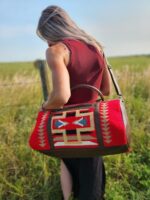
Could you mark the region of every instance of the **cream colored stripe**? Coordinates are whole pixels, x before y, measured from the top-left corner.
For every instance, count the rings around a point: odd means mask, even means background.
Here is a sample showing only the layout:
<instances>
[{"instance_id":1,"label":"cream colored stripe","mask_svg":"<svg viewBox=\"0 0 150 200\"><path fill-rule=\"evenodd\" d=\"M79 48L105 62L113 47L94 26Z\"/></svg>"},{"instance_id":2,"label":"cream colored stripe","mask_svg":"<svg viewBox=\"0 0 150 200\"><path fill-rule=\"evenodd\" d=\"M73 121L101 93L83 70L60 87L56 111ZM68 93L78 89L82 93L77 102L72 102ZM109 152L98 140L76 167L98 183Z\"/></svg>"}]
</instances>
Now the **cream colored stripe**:
<instances>
[{"instance_id":1,"label":"cream colored stripe","mask_svg":"<svg viewBox=\"0 0 150 200\"><path fill-rule=\"evenodd\" d=\"M84 135L86 136L81 136L81 140L90 140L95 139L95 137ZM75 136L69 136L67 137L68 141L73 140L77 140L77 137ZM58 137L54 138L54 141L59 141L63 140L63 137L61 136L56 136Z\"/></svg>"}]
</instances>

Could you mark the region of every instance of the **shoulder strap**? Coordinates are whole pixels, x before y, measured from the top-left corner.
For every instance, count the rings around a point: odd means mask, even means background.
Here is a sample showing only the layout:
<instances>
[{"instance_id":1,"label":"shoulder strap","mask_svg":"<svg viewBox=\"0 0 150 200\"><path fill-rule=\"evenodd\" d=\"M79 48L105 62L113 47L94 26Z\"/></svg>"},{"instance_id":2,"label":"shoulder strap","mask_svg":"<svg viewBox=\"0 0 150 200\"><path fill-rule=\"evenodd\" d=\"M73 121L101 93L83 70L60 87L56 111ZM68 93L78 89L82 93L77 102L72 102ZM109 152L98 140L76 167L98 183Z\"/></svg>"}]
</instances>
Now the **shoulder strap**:
<instances>
[{"instance_id":1,"label":"shoulder strap","mask_svg":"<svg viewBox=\"0 0 150 200\"><path fill-rule=\"evenodd\" d=\"M107 67L112 81L116 92L119 97L122 97L122 93L119 86L117 81L114 75L112 68L104 54L103 53L104 58L106 61Z\"/></svg>"},{"instance_id":2,"label":"shoulder strap","mask_svg":"<svg viewBox=\"0 0 150 200\"><path fill-rule=\"evenodd\" d=\"M114 75L111 65L107 64L108 70L110 74L112 81L116 91L117 95L121 97L122 95L122 93L119 86L117 81Z\"/></svg>"}]
</instances>

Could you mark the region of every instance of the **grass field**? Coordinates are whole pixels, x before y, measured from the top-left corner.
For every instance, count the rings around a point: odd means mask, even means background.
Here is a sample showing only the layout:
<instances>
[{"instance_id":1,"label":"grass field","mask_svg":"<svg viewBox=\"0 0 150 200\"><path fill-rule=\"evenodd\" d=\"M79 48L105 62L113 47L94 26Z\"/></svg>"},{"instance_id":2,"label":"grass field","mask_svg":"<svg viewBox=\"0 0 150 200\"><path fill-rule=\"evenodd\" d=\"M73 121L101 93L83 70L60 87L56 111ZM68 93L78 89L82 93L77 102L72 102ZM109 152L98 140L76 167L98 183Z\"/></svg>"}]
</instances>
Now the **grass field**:
<instances>
[{"instance_id":1,"label":"grass field","mask_svg":"<svg viewBox=\"0 0 150 200\"><path fill-rule=\"evenodd\" d=\"M59 178L59 166L60 160L55 158L48 157L31 150L28 145L28 138L34 124L38 108L43 100L38 70L34 67L32 62L22 63L0 63L0 136L0 200L61 200L61 194ZM136 56L132 57L127 57L109 58L110 63L113 67L116 76L124 96L131 126L132 142L132 152L128 154L109 156L104 157L107 175L106 196L106 200L150 200L150 56ZM112 90L112 95L115 93Z\"/></svg>"}]
</instances>

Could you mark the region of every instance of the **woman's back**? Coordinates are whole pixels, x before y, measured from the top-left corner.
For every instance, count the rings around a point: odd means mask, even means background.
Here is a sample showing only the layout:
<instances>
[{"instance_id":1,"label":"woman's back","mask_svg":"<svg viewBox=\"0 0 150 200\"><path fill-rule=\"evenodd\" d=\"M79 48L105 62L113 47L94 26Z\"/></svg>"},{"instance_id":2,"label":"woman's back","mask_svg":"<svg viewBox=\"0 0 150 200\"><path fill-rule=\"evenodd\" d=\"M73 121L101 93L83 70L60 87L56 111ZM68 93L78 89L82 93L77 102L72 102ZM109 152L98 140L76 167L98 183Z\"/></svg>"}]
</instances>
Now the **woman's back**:
<instances>
[{"instance_id":1,"label":"woman's back","mask_svg":"<svg viewBox=\"0 0 150 200\"><path fill-rule=\"evenodd\" d=\"M67 67L69 73L70 79L70 84L71 88L80 84L88 84L97 87L99 90L101 83L102 79L103 71L105 64L103 56L103 54L99 52L96 48L81 41L77 40L70 39L66 39L62 41L68 48L70 52L70 59L69 63ZM86 88L82 88L73 91L71 97L68 102L67 104L72 104L86 102L92 102L96 100L97 98L97 93L94 92Z\"/></svg>"}]
</instances>

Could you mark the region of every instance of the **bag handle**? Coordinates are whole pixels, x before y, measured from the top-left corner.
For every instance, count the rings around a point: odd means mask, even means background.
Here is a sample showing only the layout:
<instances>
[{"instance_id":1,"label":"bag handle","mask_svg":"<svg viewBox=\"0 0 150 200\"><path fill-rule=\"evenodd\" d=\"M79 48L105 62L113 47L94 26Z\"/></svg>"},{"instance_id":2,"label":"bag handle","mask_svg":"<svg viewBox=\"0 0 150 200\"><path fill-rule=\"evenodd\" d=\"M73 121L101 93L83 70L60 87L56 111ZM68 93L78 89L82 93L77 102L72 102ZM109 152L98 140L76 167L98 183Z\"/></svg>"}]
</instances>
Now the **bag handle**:
<instances>
[{"instance_id":1,"label":"bag handle","mask_svg":"<svg viewBox=\"0 0 150 200\"><path fill-rule=\"evenodd\" d=\"M109 73L114 86L116 92L120 99L121 97L122 99L122 93L119 86L117 81L115 77L111 66L108 62L106 58L106 62ZM71 91L75 89L81 88L83 87L88 88L92 90L95 90L99 95L102 101L104 101L104 96L101 91L97 88L93 86L86 84L79 84L77 85L72 88L71 87Z\"/></svg>"},{"instance_id":2,"label":"bag handle","mask_svg":"<svg viewBox=\"0 0 150 200\"><path fill-rule=\"evenodd\" d=\"M103 58L105 59L107 67L109 73L113 84L117 95L120 97L118 98L122 98L122 93L119 86L115 76L114 75L112 68L107 59L104 53L103 54ZM86 87L92 89L94 89L97 93L98 91L98 93L102 100L104 100L104 97L101 91L99 91L101 90L93 86L86 84L80 84L76 86L75 85L72 89L71 87L71 90L77 89L75 88Z\"/></svg>"},{"instance_id":3,"label":"bag handle","mask_svg":"<svg viewBox=\"0 0 150 200\"><path fill-rule=\"evenodd\" d=\"M82 87L87 88L89 88L87 89L93 90L98 93L98 94L100 97L102 101L104 101L104 97L101 91L95 87L87 84L79 84L71 88L71 92L72 91L79 88L84 88Z\"/></svg>"}]
</instances>

